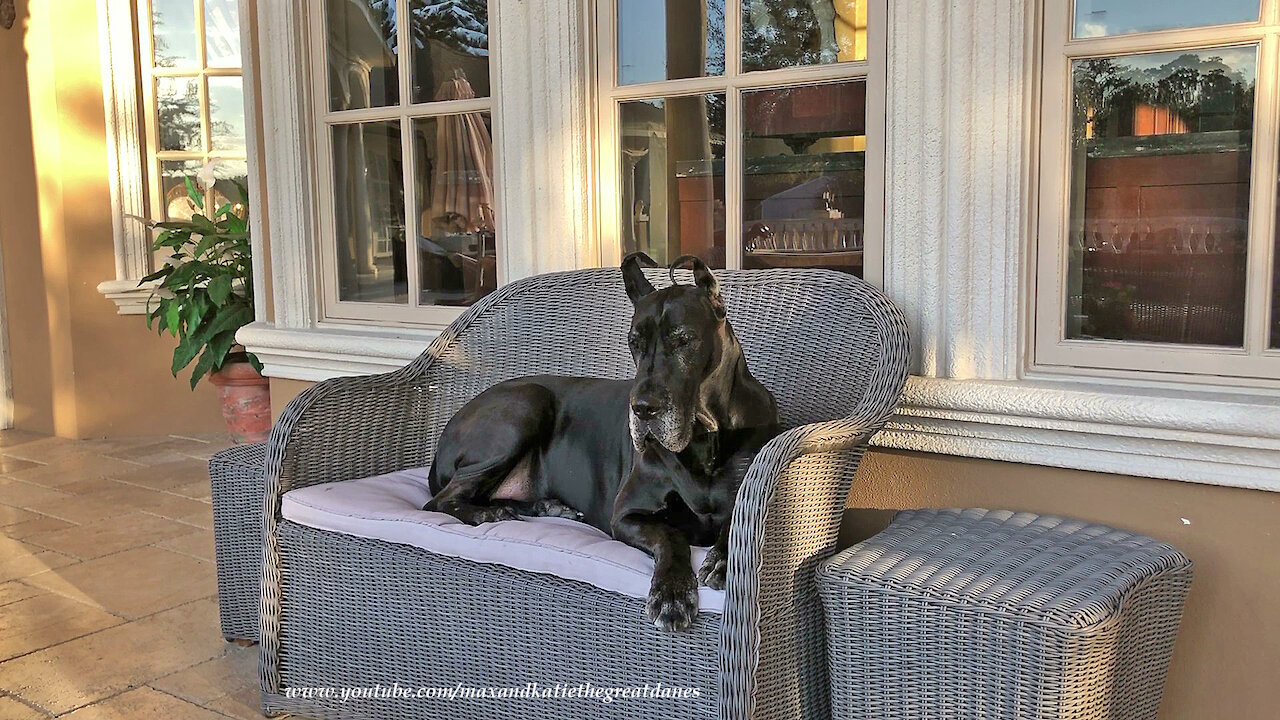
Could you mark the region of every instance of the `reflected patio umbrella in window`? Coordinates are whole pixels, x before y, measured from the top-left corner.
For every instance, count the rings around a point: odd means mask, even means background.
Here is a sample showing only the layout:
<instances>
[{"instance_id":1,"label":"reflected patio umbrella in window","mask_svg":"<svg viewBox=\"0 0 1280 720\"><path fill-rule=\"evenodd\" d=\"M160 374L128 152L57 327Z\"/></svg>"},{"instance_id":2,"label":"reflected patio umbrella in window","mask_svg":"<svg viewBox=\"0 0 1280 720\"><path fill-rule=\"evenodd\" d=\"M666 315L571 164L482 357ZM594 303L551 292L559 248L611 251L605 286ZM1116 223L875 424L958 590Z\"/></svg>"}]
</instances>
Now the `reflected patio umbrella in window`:
<instances>
[{"instance_id":1,"label":"reflected patio umbrella in window","mask_svg":"<svg viewBox=\"0 0 1280 720\"><path fill-rule=\"evenodd\" d=\"M496 253L493 245L494 233L492 162L493 150L491 137L484 113L472 112L434 117L434 155L431 159L429 204L422 210L419 246L424 254L444 259L462 272L462 295L454 301L471 302L496 286ZM474 91L461 69L455 69L453 78L443 82L434 95L434 101L466 100L475 98ZM448 282L439 277L432 279L424 270L423 291L443 291ZM434 301L444 301L444 295Z\"/></svg>"},{"instance_id":2,"label":"reflected patio umbrella in window","mask_svg":"<svg viewBox=\"0 0 1280 720\"><path fill-rule=\"evenodd\" d=\"M442 227L454 232L472 233L493 229L492 139L482 112L439 116L435 122L437 155L433 169L430 205L423 214L423 229ZM439 101L474 99L476 95L462 71L455 69L453 78L442 83L433 99Z\"/></svg>"}]
</instances>

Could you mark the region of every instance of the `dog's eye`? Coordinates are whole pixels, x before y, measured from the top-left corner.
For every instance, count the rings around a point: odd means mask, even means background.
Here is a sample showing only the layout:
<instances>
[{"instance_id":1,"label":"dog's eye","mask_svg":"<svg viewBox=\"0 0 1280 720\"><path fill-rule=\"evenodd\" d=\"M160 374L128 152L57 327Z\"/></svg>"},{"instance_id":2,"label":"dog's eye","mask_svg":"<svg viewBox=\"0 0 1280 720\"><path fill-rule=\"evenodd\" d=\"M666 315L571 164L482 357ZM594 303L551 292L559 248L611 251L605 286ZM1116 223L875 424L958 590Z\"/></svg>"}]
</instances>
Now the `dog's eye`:
<instances>
[{"instance_id":1,"label":"dog's eye","mask_svg":"<svg viewBox=\"0 0 1280 720\"><path fill-rule=\"evenodd\" d=\"M670 347L677 348L688 345L692 342L693 338L687 334L681 333L668 335L667 342Z\"/></svg>"}]
</instances>

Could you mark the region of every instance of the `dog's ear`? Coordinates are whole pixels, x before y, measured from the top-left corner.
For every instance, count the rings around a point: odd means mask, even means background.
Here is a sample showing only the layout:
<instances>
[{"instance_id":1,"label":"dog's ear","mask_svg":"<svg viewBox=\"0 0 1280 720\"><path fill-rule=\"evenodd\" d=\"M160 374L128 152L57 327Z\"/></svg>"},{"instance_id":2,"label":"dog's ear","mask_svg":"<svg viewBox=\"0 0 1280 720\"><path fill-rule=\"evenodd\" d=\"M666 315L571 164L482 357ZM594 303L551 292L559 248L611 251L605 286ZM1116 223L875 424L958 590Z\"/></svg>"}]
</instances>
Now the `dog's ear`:
<instances>
[{"instance_id":1,"label":"dog's ear","mask_svg":"<svg viewBox=\"0 0 1280 720\"><path fill-rule=\"evenodd\" d=\"M676 259L671 265L672 279L674 285L674 270L688 266L692 269L695 285L707 294L720 317L725 316L725 310L719 287L718 281L708 266L696 255L685 255Z\"/></svg>"},{"instance_id":2,"label":"dog's ear","mask_svg":"<svg viewBox=\"0 0 1280 720\"><path fill-rule=\"evenodd\" d=\"M654 291L654 287L644 275L642 268L651 268L659 266L651 257L642 252L634 252L629 254L622 260L621 267L626 291L633 303Z\"/></svg>"}]
</instances>

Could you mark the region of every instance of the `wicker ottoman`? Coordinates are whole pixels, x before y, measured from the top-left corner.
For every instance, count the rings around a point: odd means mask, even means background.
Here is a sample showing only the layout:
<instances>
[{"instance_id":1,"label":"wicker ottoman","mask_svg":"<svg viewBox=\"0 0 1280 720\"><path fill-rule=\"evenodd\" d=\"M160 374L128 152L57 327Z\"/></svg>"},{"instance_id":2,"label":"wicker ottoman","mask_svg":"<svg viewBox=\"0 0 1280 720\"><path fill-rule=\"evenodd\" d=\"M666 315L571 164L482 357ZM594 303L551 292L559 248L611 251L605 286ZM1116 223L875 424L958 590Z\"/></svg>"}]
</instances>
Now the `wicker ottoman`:
<instances>
[{"instance_id":1,"label":"wicker ottoman","mask_svg":"<svg viewBox=\"0 0 1280 720\"><path fill-rule=\"evenodd\" d=\"M267 445L262 443L237 446L216 453L209 461L214 528L219 605L222 635L229 641L257 641L259 634L259 612L265 484L264 475Z\"/></svg>"},{"instance_id":2,"label":"wicker ottoman","mask_svg":"<svg viewBox=\"0 0 1280 720\"><path fill-rule=\"evenodd\" d=\"M1134 720L1155 719L1191 573L1191 562L1171 546L1140 535L1068 519L1000 510L906 510L883 532L828 559L818 570L818 584L826 615L833 717L839 719L1045 719Z\"/></svg>"}]
</instances>

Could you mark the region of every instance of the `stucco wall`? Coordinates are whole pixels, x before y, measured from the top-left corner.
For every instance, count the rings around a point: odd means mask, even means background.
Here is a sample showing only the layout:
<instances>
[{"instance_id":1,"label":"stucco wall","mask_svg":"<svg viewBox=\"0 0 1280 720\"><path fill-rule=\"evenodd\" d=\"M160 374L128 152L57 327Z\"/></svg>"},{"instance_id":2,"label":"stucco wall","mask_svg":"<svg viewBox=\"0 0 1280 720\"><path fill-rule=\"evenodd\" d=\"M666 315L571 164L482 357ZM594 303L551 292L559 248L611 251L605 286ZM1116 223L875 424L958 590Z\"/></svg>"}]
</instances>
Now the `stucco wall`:
<instances>
[{"instance_id":1,"label":"stucco wall","mask_svg":"<svg viewBox=\"0 0 1280 720\"><path fill-rule=\"evenodd\" d=\"M98 282L115 277L95 0L60 0L56 3L17 0L18 22L8 31L0 30L0 164L0 248L3 258L16 427L70 437L218 431L223 428L213 387L203 386L191 393L184 380L169 376L171 340L150 334L140 316L117 316L115 305L96 291Z\"/></svg>"}]
</instances>

